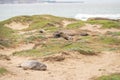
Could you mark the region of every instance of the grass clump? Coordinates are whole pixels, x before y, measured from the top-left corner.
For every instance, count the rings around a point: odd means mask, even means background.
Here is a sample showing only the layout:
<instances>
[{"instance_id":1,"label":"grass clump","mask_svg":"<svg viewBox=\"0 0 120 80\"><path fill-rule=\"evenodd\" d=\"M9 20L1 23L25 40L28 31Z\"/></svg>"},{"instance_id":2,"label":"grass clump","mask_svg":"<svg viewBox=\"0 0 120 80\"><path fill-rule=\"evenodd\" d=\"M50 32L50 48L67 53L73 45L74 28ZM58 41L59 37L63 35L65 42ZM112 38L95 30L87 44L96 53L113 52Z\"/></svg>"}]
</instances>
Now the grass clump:
<instances>
[{"instance_id":1,"label":"grass clump","mask_svg":"<svg viewBox=\"0 0 120 80\"><path fill-rule=\"evenodd\" d=\"M59 30L59 28L54 26L50 26L52 27L48 27L44 28L44 30L50 32L54 32Z\"/></svg>"},{"instance_id":2,"label":"grass clump","mask_svg":"<svg viewBox=\"0 0 120 80\"><path fill-rule=\"evenodd\" d=\"M13 17L9 19L4 21L4 24L8 24L12 22L14 22L18 23L18 22L22 23L22 24L31 22L32 20L31 16L16 16L14 17Z\"/></svg>"},{"instance_id":3,"label":"grass clump","mask_svg":"<svg viewBox=\"0 0 120 80\"><path fill-rule=\"evenodd\" d=\"M31 49L29 50L25 50L18 52L14 52L13 55L24 56L28 57L29 56L34 57L43 55L39 52L41 51L36 49Z\"/></svg>"},{"instance_id":4,"label":"grass clump","mask_svg":"<svg viewBox=\"0 0 120 80\"><path fill-rule=\"evenodd\" d=\"M54 51L44 51L44 49L39 49L41 50L37 49L32 49L28 50L24 50L19 52L14 52L13 55L18 56L32 57L40 57L52 54L54 54Z\"/></svg>"},{"instance_id":5,"label":"grass clump","mask_svg":"<svg viewBox=\"0 0 120 80\"><path fill-rule=\"evenodd\" d=\"M52 21L55 22L62 22L63 20L72 21L79 21L73 18L68 18L55 16L47 14L45 15L40 15L41 17Z\"/></svg>"},{"instance_id":6,"label":"grass clump","mask_svg":"<svg viewBox=\"0 0 120 80\"><path fill-rule=\"evenodd\" d=\"M12 46L12 41L8 40L0 40L0 45L6 47L10 47L11 44Z\"/></svg>"},{"instance_id":7,"label":"grass clump","mask_svg":"<svg viewBox=\"0 0 120 80\"><path fill-rule=\"evenodd\" d=\"M91 20L87 21L88 23L93 24L101 24L102 26L102 28L118 28L119 30L120 26L120 22L108 20Z\"/></svg>"},{"instance_id":8,"label":"grass clump","mask_svg":"<svg viewBox=\"0 0 120 80\"><path fill-rule=\"evenodd\" d=\"M39 15L43 18L51 21L60 22L64 19L66 18L60 17L59 17L51 15Z\"/></svg>"},{"instance_id":9,"label":"grass clump","mask_svg":"<svg viewBox=\"0 0 120 80\"><path fill-rule=\"evenodd\" d=\"M102 76L94 80L120 80L120 74L111 74L113 75Z\"/></svg>"},{"instance_id":10,"label":"grass clump","mask_svg":"<svg viewBox=\"0 0 120 80\"><path fill-rule=\"evenodd\" d=\"M63 50L74 51L76 51L80 53L80 54L89 55L95 55L95 51L91 48L87 46L88 45L83 42L76 42L74 43L65 43L63 47Z\"/></svg>"},{"instance_id":11,"label":"grass clump","mask_svg":"<svg viewBox=\"0 0 120 80\"><path fill-rule=\"evenodd\" d=\"M104 43L109 44L120 44L120 39L116 38L117 37L107 36L103 36L99 39Z\"/></svg>"},{"instance_id":12,"label":"grass clump","mask_svg":"<svg viewBox=\"0 0 120 80\"><path fill-rule=\"evenodd\" d=\"M38 29L42 29L47 26L47 24L50 22L46 20L41 20L43 21L36 21L30 24L30 28L29 26L26 30L31 30Z\"/></svg>"},{"instance_id":13,"label":"grass clump","mask_svg":"<svg viewBox=\"0 0 120 80\"><path fill-rule=\"evenodd\" d=\"M88 55L95 55L96 54L95 51L89 48L75 48L72 50L77 51L81 54Z\"/></svg>"},{"instance_id":14,"label":"grass clump","mask_svg":"<svg viewBox=\"0 0 120 80\"><path fill-rule=\"evenodd\" d=\"M0 45L7 47L8 47L14 43L18 37L18 35L14 33L16 33L16 32L10 28L7 27L2 24L2 21L0 24Z\"/></svg>"},{"instance_id":15,"label":"grass clump","mask_svg":"<svg viewBox=\"0 0 120 80\"><path fill-rule=\"evenodd\" d=\"M50 15L34 15L32 16L16 16L4 21L2 21L3 26L5 24L9 24L13 22L25 24L26 24L26 23L30 25L28 26L31 26L24 30L30 30L39 29L43 28L42 29L45 27L47 27L52 26L48 24L53 24L54 27L56 24L61 25L61 20L62 22L63 18Z\"/></svg>"},{"instance_id":16,"label":"grass clump","mask_svg":"<svg viewBox=\"0 0 120 80\"><path fill-rule=\"evenodd\" d=\"M22 23L24 25L25 24L29 24L29 27L27 29L23 29L27 31L32 30L39 29L43 29L47 27L47 28L52 27L57 27L55 26L60 27L64 25L62 23L64 22L61 22L65 20L70 21L77 21L77 20L70 18L59 17L51 15L34 15L32 16L16 16L2 22L2 24L9 24L13 22L20 23Z\"/></svg>"},{"instance_id":17,"label":"grass clump","mask_svg":"<svg viewBox=\"0 0 120 80\"><path fill-rule=\"evenodd\" d=\"M94 50L87 46L85 43L81 42L74 42L74 43L70 41L67 41L63 39L58 39L60 40L56 39L48 39L50 40L45 43L40 43L36 48L28 50L17 52L14 53L14 55L23 56L29 56L34 57L32 56L39 57L44 56L52 54L59 53L65 51L77 51L81 54L88 55L94 55L95 54Z\"/></svg>"},{"instance_id":18,"label":"grass clump","mask_svg":"<svg viewBox=\"0 0 120 80\"><path fill-rule=\"evenodd\" d=\"M45 39L44 35L37 35L35 36L30 36L26 38L25 38L24 42L29 43L31 43L37 41L41 39Z\"/></svg>"},{"instance_id":19,"label":"grass clump","mask_svg":"<svg viewBox=\"0 0 120 80\"><path fill-rule=\"evenodd\" d=\"M0 75L2 75L8 72L5 68L1 67L0 68Z\"/></svg>"},{"instance_id":20,"label":"grass clump","mask_svg":"<svg viewBox=\"0 0 120 80\"><path fill-rule=\"evenodd\" d=\"M15 33L15 31L9 28L4 26L4 24L3 26L1 22L0 24L0 38L9 38L13 37L13 33Z\"/></svg>"},{"instance_id":21,"label":"grass clump","mask_svg":"<svg viewBox=\"0 0 120 80\"><path fill-rule=\"evenodd\" d=\"M113 32L112 35L116 36L120 36L120 32Z\"/></svg>"},{"instance_id":22,"label":"grass clump","mask_svg":"<svg viewBox=\"0 0 120 80\"><path fill-rule=\"evenodd\" d=\"M120 36L120 32L108 32L105 34L115 36Z\"/></svg>"},{"instance_id":23,"label":"grass clump","mask_svg":"<svg viewBox=\"0 0 120 80\"><path fill-rule=\"evenodd\" d=\"M61 47L63 44L63 42L61 42L54 40L54 43L53 40L48 41L50 42L44 43L39 43L41 44L37 46L37 48L23 51L13 53L14 55L23 56L29 56L34 57L32 56L36 57L39 57L48 55L52 54L57 53L62 50Z\"/></svg>"},{"instance_id":24,"label":"grass clump","mask_svg":"<svg viewBox=\"0 0 120 80\"><path fill-rule=\"evenodd\" d=\"M83 21L80 21L75 23L69 24L68 24L66 28L69 29L76 29L81 27L85 25Z\"/></svg>"}]
</instances>

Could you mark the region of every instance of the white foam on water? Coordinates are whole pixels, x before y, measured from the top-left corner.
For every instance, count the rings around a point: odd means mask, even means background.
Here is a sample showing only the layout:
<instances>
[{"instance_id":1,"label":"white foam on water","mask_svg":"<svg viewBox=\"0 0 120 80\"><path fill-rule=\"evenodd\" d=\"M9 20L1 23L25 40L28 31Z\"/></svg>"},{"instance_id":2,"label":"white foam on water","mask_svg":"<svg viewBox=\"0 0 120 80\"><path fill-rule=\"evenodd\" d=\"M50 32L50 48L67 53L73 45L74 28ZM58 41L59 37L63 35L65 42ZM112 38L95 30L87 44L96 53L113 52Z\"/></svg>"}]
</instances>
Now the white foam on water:
<instances>
[{"instance_id":1,"label":"white foam on water","mask_svg":"<svg viewBox=\"0 0 120 80\"><path fill-rule=\"evenodd\" d=\"M89 18L93 18L98 17L104 18L115 19L120 19L120 14L77 14L75 17L75 19L79 19L85 21Z\"/></svg>"}]
</instances>

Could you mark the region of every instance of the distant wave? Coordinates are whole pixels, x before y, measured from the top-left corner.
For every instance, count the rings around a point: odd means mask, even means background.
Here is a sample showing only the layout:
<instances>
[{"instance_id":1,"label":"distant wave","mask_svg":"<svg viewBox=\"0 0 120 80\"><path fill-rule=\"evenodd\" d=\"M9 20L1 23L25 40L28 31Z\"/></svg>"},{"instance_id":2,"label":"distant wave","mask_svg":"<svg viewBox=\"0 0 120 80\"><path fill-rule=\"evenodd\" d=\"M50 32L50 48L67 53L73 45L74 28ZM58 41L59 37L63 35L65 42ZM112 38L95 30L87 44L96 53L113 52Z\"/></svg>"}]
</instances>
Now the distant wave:
<instances>
[{"instance_id":1,"label":"distant wave","mask_svg":"<svg viewBox=\"0 0 120 80\"><path fill-rule=\"evenodd\" d=\"M75 17L75 19L78 19L86 21L88 18L100 17L104 18L115 19L120 19L120 14L77 14Z\"/></svg>"}]
</instances>

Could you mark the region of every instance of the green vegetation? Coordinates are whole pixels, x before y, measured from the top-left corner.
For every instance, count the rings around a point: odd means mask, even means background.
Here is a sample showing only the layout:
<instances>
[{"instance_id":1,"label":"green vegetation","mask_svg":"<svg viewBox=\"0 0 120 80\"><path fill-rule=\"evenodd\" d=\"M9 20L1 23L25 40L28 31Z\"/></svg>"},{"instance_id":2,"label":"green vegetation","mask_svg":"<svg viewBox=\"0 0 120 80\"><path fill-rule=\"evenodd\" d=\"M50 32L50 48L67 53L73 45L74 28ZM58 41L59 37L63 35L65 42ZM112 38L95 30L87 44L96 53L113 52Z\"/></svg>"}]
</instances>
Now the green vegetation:
<instances>
[{"instance_id":1,"label":"green vegetation","mask_svg":"<svg viewBox=\"0 0 120 80\"><path fill-rule=\"evenodd\" d=\"M33 36L34 35L30 36L26 38L25 38L24 42L29 43L31 43L41 39L45 39L44 35L39 35Z\"/></svg>"},{"instance_id":2,"label":"green vegetation","mask_svg":"<svg viewBox=\"0 0 120 80\"><path fill-rule=\"evenodd\" d=\"M4 21L4 24L8 24L12 22L14 22L18 23L19 22L25 24L27 22L28 23L32 21L32 18L29 16L17 16L13 17L9 19Z\"/></svg>"},{"instance_id":3,"label":"green vegetation","mask_svg":"<svg viewBox=\"0 0 120 80\"><path fill-rule=\"evenodd\" d=\"M12 42L16 40L17 36L17 33L15 36L15 31L5 26L4 26L2 22L0 22L0 45L7 47L9 47L12 43Z\"/></svg>"},{"instance_id":4,"label":"green vegetation","mask_svg":"<svg viewBox=\"0 0 120 80\"><path fill-rule=\"evenodd\" d=\"M44 29L44 28L49 26L46 24L50 23L50 21L44 20L40 21L32 22L34 23L30 24L30 27L25 30L29 30L40 29Z\"/></svg>"},{"instance_id":5,"label":"green vegetation","mask_svg":"<svg viewBox=\"0 0 120 80\"><path fill-rule=\"evenodd\" d=\"M100 37L100 39L103 43L112 44L120 44L120 39L116 38L117 37L107 36L104 36Z\"/></svg>"},{"instance_id":6,"label":"green vegetation","mask_svg":"<svg viewBox=\"0 0 120 80\"><path fill-rule=\"evenodd\" d=\"M70 18L61 17L50 15L41 15L42 18L47 18L49 20L60 22L64 20L71 21L78 21L76 19Z\"/></svg>"},{"instance_id":7,"label":"green vegetation","mask_svg":"<svg viewBox=\"0 0 120 80\"><path fill-rule=\"evenodd\" d=\"M22 35L15 34L17 33L17 31L13 30L12 29L5 26L5 24L9 24L13 22L25 24L29 24L29 26L26 30L25 28L24 31L28 31L35 30L43 29L48 32L54 32L60 29L62 25L62 21L64 20L71 21L77 21L77 20L70 18L59 17L50 15L34 15L32 16L16 16L4 21L0 22L0 31L1 29L0 34L0 46L10 47L11 46L14 44L18 44L18 43L23 41L27 42L31 42L37 39L43 38L45 36L36 36L38 35L31 36L27 38L24 37L24 34Z\"/></svg>"},{"instance_id":8,"label":"green vegetation","mask_svg":"<svg viewBox=\"0 0 120 80\"><path fill-rule=\"evenodd\" d=\"M80 22L77 22L67 25L67 27L65 28L70 29L77 29L85 25L86 24L82 21L78 21Z\"/></svg>"},{"instance_id":9,"label":"green vegetation","mask_svg":"<svg viewBox=\"0 0 120 80\"><path fill-rule=\"evenodd\" d=\"M54 39L48 39L50 40L45 43L41 43L36 47L38 48L22 51L13 53L15 54L13 55L24 56L33 56L37 57L44 56L52 54L59 53L63 51L76 51L82 54L87 55L94 55L95 53L96 52L85 43L83 42L75 42L67 41L63 39L57 40L56 38Z\"/></svg>"},{"instance_id":10,"label":"green vegetation","mask_svg":"<svg viewBox=\"0 0 120 80\"><path fill-rule=\"evenodd\" d=\"M111 74L113 75L103 76L102 76L94 80L120 80L120 74Z\"/></svg>"},{"instance_id":11,"label":"green vegetation","mask_svg":"<svg viewBox=\"0 0 120 80\"><path fill-rule=\"evenodd\" d=\"M6 40L1 40L0 43L0 45L6 47L10 47L10 46L12 43L12 41Z\"/></svg>"},{"instance_id":12,"label":"green vegetation","mask_svg":"<svg viewBox=\"0 0 120 80\"><path fill-rule=\"evenodd\" d=\"M90 46L86 44L84 40L83 43L81 40L81 42L69 43L64 44L63 49L65 50L72 51L76 51L80 53L80 54L89 55L95 55L96 53L94 52L98 52L94 50L90 47L88 47Z\"/></svg>"},{"instance_id":13,"label":"green vegetation","mask_svg":"<svg viewBox=\"0 0 120 80\"><path fill-rule=\"evenodd\" d=\"M113 47L109 48L110 46L120 44L120 40L118 37L120 36L120 32L114 32L106 33L105 36L101 34L98 36L90 36L92 35L85 36L75 35L72 36L73 40L71 38L70 42L69 40L65 40L62 38L57 38L49 37L49 38L46 36L51 36L55 33L54 32L61 30L67 30L67 29L71 30L75 30L85 25L86 23L86 22L69 18L60 17L49 15L35 15L31 16L17 16L4 21L0 22L0 44L1 50L4 46L7 47L8 47L15 44L26 43L32 43L39 44L38 46L33 49L17 52L14 53L14 55L27 56L43 56L51 54L58 53L64 51L76 51L82 54L87 55L93 55L100 51L105 50L115 50L120 48L118 47ZM120 26L120 22L108 20L88 20L87 23L94 24L99 24L103 25L103 28L119 28ZM11 28L6 27L5 24L9 24L10 23L13 22L25 24L29 24L29 27L23 30L16 31L11 29ZM66 27L63 28L63 22L66 21L72 21L70 25L69 23ZM41 30L45 30L45 32L41 33L39 31ZM24 32L21 34L17 33L21 31ZM74 39L76 40L75 42ZM73 22L75 23L72 23ZM79 32L78 33L79 35Z\"/></svg>"},{"instance_id":14,"label":"green vegetation","mask_svg":"<svg viewBox=\"0 0 120 80\"><path fill-rule=\"evenodd\" d=\"M41 55L40 50L34 49L29 49L31 50L26 50L19 52L14 52L13 55L26 56L26 57L29 56L33 57L42 56L42 53Z\"/></svg>"},{"instance_id":15,"label":"green vegetation","mask_svg":"<svg viewBox=\"0 0 120 80\"><path fill-rule=\"evenodd\" d=\"M75 48L72 50L77 51L81 54L88 55L95 55L96 54L95 51L89 48Z\"/></svg>"},{"instance_id":16,"label":"green vegetation","mask_svg":"<svg viewBox=\"0 0 120 80\"><path fill-rule=\"evenodd\" d=\"M49 30L53 31L58 30L58 28L62 26L62 21L64 20L73 21L77 21L74 19L68 18L58 17L50 15L35 15L30 17L33 18L29 28L25 29L28 30L41 29L48 29L49 27Z\"/></svg>"},{"instance_id":17,"label":"green vegetation","mask_svg":"<svg viewBox=\"0 0 120 80\"><path fill-rule=\"evenodd\" d=\"M30 24L30 27L24 30L29 30L27 31L31 30L38 29L42 29L46 28L44 29L51 27L56 27L56 25L59 25L57 27L61 27L62 26L62 22L63 20L72 21L77 21L77 20L70 18L59 17L50 15L35 15L31 16L19 16L13 17L9 19L2 22L4 24L8 24L12 22L16 22L16 23L20 22L20 23L24 24L28 23L26 24Z\"/></svg>"},{"instance_id":18,"label":"green vegetation","mask_svg":"<svg viewBox=\"0 0 120 80\"><path fill-rule=\"evenodd\" d=\"M45 27L44 30L48 32L54 32L59 30L60 28L52 26L50 27Z\"/></svg>"},{"instance_id":19,"label":"green vegetation","mask_svg":"<svg viewBox=\"0 0 120 80\"><path fill-rule=\"evenodd\" d=\"M119 30L120 26L120 22L108 20L88 20L87 22L91 24L101 24L102 26L102 28L118 28Z\"/></svg>"},{"instance_id":20,"label":"green vegetation","mask_svg":"<svg viewBox=\"0 0 120 80\"><path fill-rule=\"evenodd\" d=\"M112 32L112 35L116 36L120 36L120 32Z\"/></svg>"},{"instance_id":21,"label":"green vegetation","mask_svg":"<svg viewBox=\"0 0 120 80\"><path fill-rule=\"evenodd\" d=\"M115 36L120 36L120 32L108 32L105 34Z\"/></svg>"},{"instance_id":22,"label":"green vegetation","mask_svg":"<svg viewBox=\"0 0 120 80\"><path fill-rule=\"evenodd\" d=\"M6 27L0 23L0 38L11 38L15 32L16 31L14 31L11 29L7 27Z\"/></svg>"},{"instance_id":23,"label":"green vegetation","mask_svg":"<svg viewBox=\"0 0 120 80\"><path fill-rule=\"evenodd\" d=\"M0 75L2 75L8 72L5 68L0 67Z\"/></svg>"},{"instance_id":24,"label":"green vegetation","mask_svg":"<svg viewBox=\"0 0 120 80\"><path fill-rule=\"evenodd\" d=\"M33 57L40 57L52 54L55 54L53 52L43 51L41 51L37 49L29 49L31 50L26 50L18 52L14 52L13 55L18 56Z\"/></svg>"}]
</instances>

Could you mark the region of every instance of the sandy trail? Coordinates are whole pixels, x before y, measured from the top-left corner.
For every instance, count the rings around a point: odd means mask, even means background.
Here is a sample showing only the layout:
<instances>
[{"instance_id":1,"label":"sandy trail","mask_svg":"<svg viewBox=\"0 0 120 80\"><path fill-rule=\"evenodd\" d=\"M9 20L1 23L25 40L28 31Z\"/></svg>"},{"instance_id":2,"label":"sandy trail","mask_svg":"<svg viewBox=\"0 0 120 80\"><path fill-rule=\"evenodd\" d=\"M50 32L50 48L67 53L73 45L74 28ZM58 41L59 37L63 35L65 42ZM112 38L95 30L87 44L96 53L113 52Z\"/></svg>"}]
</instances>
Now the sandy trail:
<instances>
[{"instance_id":1,"label":"sandy trail","mask_svg":"<svg viewBox=\"0 0 120 80\"><path fill-rule=\"evenodd\" d=\"M0 77L0 80L91 80L91 78L99 76L106 74L115 73L120 73L120 55L119 53L105 52L103 53L105 54L101 54L97 56L92 56L78 55L79 58L68 58L61 62L43 62L48 65L48 70L46 71L37 71L27 70L25 71L21 69L16 67L18 64L28 59L29 58L13 57L12 56L12 60L7 62L8 61L0 61L1 65L3 64L7 69L13 73L11 76L10 74L2 77ZM41 61L40 59L39 61Z\"/></svg>"}]
</instances>

